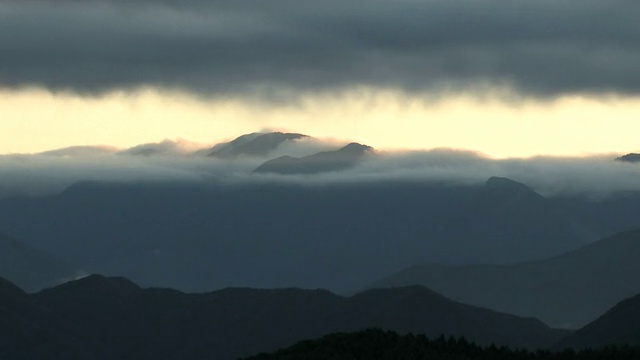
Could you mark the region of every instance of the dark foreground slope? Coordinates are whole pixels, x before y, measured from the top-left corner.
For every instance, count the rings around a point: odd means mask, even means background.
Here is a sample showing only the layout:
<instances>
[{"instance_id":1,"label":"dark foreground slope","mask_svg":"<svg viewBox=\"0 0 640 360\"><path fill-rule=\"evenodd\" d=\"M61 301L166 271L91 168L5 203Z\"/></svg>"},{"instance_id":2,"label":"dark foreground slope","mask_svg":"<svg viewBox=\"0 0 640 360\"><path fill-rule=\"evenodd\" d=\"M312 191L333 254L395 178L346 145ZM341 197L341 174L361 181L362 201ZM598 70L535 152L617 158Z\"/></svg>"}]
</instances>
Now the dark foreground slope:
<instances>
[{"instance_id":1,"label":"dark foreground slope","mask_svg":"<svg viewBox=\"0 0 640 360\"><path fill-rule=\"evenodd\" d=\"M98 345L88 338L84 337L79 329L54 312L39 304L32 295L28 295L21 289L4 279L0 277L0 358L4 360L21 359L93 359L93 353L90 348Z\"/></svg>"},{"instance_id":2,"label":"dark foreground slope","mask_svg":"<svg viewBox=\"0 0 640 360\"><path fill-rule=\"evenodd\" d=\"M330 334L319 339L302 341L290 347L269 354L263 353L245 360L292 360L296 359L317 360L342 360L346 359L389 360L470 360L474 359L511 360L622 360L636 359L640 358L640 349L624 347L599 349L595 351L578 351L566 350L558 352L541 351L533 352L491 346L484 347L471 343L462 338L444 338L430 339L424 336L411 334L401 335L393 332L376 329L370 329L359 332Z\"/></svg>"},{"instance_id":3,"label":"dark foreground slope","mask_svg":"<svg viewBox=\"0 0 640 360\"><path fill-rule=\"evenodd\" d=\"M341 297L324 290L304 290L296 289L262 290L232 288L203 294L187 294L167 289L143 289L124 278L110 278L95 275L30 295L3 281L0 305L0 321L5 347L17 341L27 344L37 344L40 339L45 339L49 347L67 354L93 349L87 358L112 359L231 359L277 349L307 338L314 338L338 331L354 331L375 327L397 331L419 333L434 337L444 335L462 336L482 344L495 343L509 346L534 348L556 343L566 332L551 329L535 319L521 318L453 302L423 287L413 287L367 291L352 297ZM21 358L17 356L2 357L8 359Z\"/></svg>"},{"instance_id":4,"label":"dark foreground slope","mask_svg":"<svg viewBox=\"0 0 640 360\"><path fill-rule=\"evenodd\" d=\"M614 345L625 344L640 347L640 294L636 296L623 300L595 321L589 324L572 335L561 341L555 346L558 348L564 348L568 347L579 348L595 348L610 345Z\"/></svg>"},{"instance_id":5,"label":"dark foreground slope","mask_svg":"<svg viewBox=\"0 0 640 360\"><path fill-rule=\"evenodd\" d=\"M90 272L125 276L145 286L169 287L187 291L203 291L233 286L266 288L298 286L350 293L376 280L414 264L437 262L453 264L502 263L548 258L598 239L600 233L640 224L640 218L628 214L640 214L640 201L592 203L582 199L559 202L542 196L524 185L507 179L491 178L486 184L466 185L413 181L380 181L307 185L283 182L256 182L232 184L150 183L125 184L103 183L78 183L58 195L49 197L0 199L0 228L31 246L78 265ZM587 214L576 214L574 209L588 209Z\"/></svg>"},{"instance_id":6,"label":"dark foreground slope","mask_svg":"<svg viewBox=\"0 0 640 360\"><path fill-rule=\"evenodd\" d=\"M455 300L522 316L534 316L555 327L579 327L593 320L621 300L640 292L640 229L617 234L563 255L540 261L521 263L513 265L483 265L461 266L429 265L414 266L373 284L372 287L387 287L420 284L433 289Z\"/></svg>"}]
</instances>

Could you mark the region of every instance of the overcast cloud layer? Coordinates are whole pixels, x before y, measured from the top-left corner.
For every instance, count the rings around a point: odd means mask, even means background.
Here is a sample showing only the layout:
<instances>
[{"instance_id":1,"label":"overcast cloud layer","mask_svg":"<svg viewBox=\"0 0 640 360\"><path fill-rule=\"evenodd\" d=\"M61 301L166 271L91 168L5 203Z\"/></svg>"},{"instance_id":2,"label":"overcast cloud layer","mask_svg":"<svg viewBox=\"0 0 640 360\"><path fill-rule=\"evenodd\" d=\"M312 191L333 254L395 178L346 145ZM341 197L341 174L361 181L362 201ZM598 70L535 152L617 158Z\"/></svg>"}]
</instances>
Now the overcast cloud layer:
<instances>
[{"instance_id":1,"label":"overcast cloud layer","mask_svg":"<svg viewBox=\"0 0 640 360\"><path fill-rule=\"evenodd\" d=\"M205 94L244 95L279 90L283 92L349 89L360 86L395 88L409 91L476 90L483 87L515 87L523 94L545 97L581 93L640 94L640 21L640 2L633 0L541 0L537 1L469 0L334 0L312 1L275 0L192 0L30 1L4 0L0 5L0 87L42 86L52 89L92 93L149 86L180 88Z\"/></svg>"}]
</instances>

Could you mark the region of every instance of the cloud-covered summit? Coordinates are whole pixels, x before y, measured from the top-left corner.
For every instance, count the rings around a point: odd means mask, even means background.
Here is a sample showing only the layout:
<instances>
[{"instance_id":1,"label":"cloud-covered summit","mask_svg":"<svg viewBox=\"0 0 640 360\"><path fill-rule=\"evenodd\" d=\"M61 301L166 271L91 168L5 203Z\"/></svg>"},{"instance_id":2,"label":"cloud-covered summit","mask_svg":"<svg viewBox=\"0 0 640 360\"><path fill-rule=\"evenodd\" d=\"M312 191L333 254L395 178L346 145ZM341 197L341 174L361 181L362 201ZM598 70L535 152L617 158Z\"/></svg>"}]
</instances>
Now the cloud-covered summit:
<instances>
[{"instance_id":1,"label":"cloud-covered summit","mask_svg":"<svg viewBox=\"0 0 640 360\"><path fill-rule=\"evenodd\" d=\"M640 73L635 69L640 60L640 4L634 1L559 0L525 1L475 0L437 1L328 0L319 2L282 0L263 1L197 0L184 1L156 0L55 1L51 0L27 1L7 0L0 4L0 87L42 86L51 89L93 93L142 87L178 88L203 94L245 95L272 94L276 90L286 94L365 87L400 89L413 92L512 87L522 94L547 97L568 94L603 93L640 94Z\"/></svg>"},{"instance_id":2,"label":"cloud-covered summit","mask_svg":"<svg viewBox=\"0 0 640 360\"><path fill-rule=\"evenodd\" d=\"M368 146L352 143L291 133L275 133L248 134L215 146L191 143L185 140L168 140L121 149L104 146L79 146L33 154L0 155L0 198L15 195L38 195L58 193L74 183L86 181L115 182L218 182L227 183L250 182L277 182L313 185L337 183L363 183L381 181L426 181L481 184L493 176L505 177L525 183L544 195L584 195L597 198L624 191L640 191L640 165L615 160L617 154L608 154L586 157L546 157L493 159L474 152L442 148L422 151L404 151L374 150ZM264 136L271 140L270 134L283 141L275 142L268 141L268 151L251 155L224 157L207 156L214 149L220 149L239 140L254 139ZM267 171L263 167L275 165L286 168Z\"/></svg>"}]
</instances>

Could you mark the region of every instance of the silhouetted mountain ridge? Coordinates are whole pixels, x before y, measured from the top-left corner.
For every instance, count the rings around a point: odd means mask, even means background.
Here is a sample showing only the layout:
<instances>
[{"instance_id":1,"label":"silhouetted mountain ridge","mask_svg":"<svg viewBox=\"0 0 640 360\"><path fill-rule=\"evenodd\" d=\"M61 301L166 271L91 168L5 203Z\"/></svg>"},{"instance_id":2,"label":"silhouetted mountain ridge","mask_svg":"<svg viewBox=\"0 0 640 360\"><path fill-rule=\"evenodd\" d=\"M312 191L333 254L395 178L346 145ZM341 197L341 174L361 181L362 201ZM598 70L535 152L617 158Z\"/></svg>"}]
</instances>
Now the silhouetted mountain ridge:
<instances>
[{"instance_id":1,"label":"silhouetted mountain ridge","mask_svg":"<svg viewBox=\"0 0 640 360\"><path fill-rule=\"evenodd\" d=\"M578 348L597 348L609 345L618 345L623 344L633 346L640 347L640 294L620 302L596 320L584 327L565 339L561 340L556 346L556 348L563 348L567 347Z\"/></svg>"},{"instance_id":2,"label":"silhouetted mountain ridge","mask_svg":"<svg viewBox=\"0 0 640 360\"><path fill-rule=\"evenodd\" d=\"M368 146L356 143L351 143L337 150L321 152L311 155L299 158L288 156L284 156L267 161L253 171L259 173L296 174L313 174L325 172L345 170L354 167L367 154L372 152L374 149Z\"/></svg>"},{"instance_id":3,"label":"silhouetted mountain ridge","mask_svg":"<svg viewBox=\"0 0 640 360\"><path fill-rule=\"evenodd\" d=\"M185 291L202 291L233 286L265 288L298 286L350 293L374 281L410 265L436 262L448 264L510 263L547 258L579 247L613 232L640 226L640 195L594 201L578 198L547 198L521 187L515 191L482 185L470 185L441 182L378 180L355 183L306 184L259 179L255 181L234 183L148 182L127 183L95 182L77 183L56 196L0 199L0 228L29 246L74 264L90 272L125 276L144 286L172 287Z\"/></svg>"},{"instance_id":4,"label":"silhouetted mountain ridge","mask_svg":"<svg viewBox=\"0 0 640 360\"><path fill-rule=\"evenodd\" d=\"M69 344L78 346L62 352L93 350L87 358L106 359L112 358L125 359L154 358L230 359L276 349L306 338L312 338L339 331L356 331L373 326L402 332L424 333L432 337L444 335L464 336L484 344L492 343L533 348L553 343L566 333L549 328L537 320L521 318L454 302L425 288L416 286L404 288L371 290L351 297L340 297L325 290L281 289L264 290L233 288L198 294L187 294L168 289L143 289L125 279L94 275L33 294L18 293L20 306L9 312L1 312L8 297L0 297L0 324L11 324L12 330L4 333L6 345L26 333L26 344L38 340L27 332L33 321L23 322L19 319L42 318L38 325L54 347L66 348ZM4 283L0 288L15 289ZM20 357L7 356L2 359L12 359Z\"/></svg>"},{"instance_id":5,"label":"silhouetted mountain ridge","mask_svg":"<svg viewBox=\"0 0 640 360\"><path fill-rule=\"evenodd\" d=\"M617 158L614 160L625 162L635 163L640 162L640 153L631 153L624 155Z\"/></svg>"},{"instance_id":6,"label":"silhouetted mountain ridge","mask_svg":"<svg viewBox=\"0 0 640 360\"><path fill-rule=\"evenodd\" d=\"M38 155L52 156L61 157L77 157L96 156L100 156L109 155L118 152L116 148L108 146L73 146L69 147L50 150L38 153Z\"/></svg>"},{"instance_id":7,"label":"silhouetted mountain ridge","mask_svg":"<svg viewBox=\"0 0 640 360\"><path fill-rule=\"evenodd\" d=\"M402 286L419 283L458 301L524 316L534 316L553 326L579 327L594 319L622 299L640 292L640 241L640 229L620 233L559 256L544 260L507 265L481 265L451 266L431 264L410 267L386 279L374 283L371 287Z\"/></svg>"},{"instance_id":8,"label":"silhouetted mountain ridge","mask_svg":"<svg viewBox=\"0 0 640 360\"><path fill-rule=\"evenodd\" d=\"M101 275L93 274L76 280L67 282L50 289L46 289L40 292L40 294L53 293L61 294L64 293L74 296L78 293L91 294L95 294L99 295L104 294L129 294L138 292L143 289L131 281L123 277L106 277Z\"/></svg>"},{"instance_id":9,"label":"silhouetted mountain ridge","mask_svg":"<svg viewBox=\"0 0 640 360\"><path fill-rule=\"evenodd\" d=\"M504 196L518 197L518 196L534 198L541 200L545 198L526 185L508 178L492 176L486 181L484 186L486 190L486 193L497 197Z\"/></svg>"},{"instance_id":10,"label":"silhouetted mountain ridge","mask_svg":"<svg viewBox=\"0 0 640 360\"><path fill-rule=\"evenodd\" d=\"M208 156L222 158L232 158L240 156L265 156L276 149L280 145L285 142L309 137L310 136L297 133L291 133L274 132L270 133L255 133L243 135L229 142L216 145L209 151Z\"/></svg>"}]
</instances>

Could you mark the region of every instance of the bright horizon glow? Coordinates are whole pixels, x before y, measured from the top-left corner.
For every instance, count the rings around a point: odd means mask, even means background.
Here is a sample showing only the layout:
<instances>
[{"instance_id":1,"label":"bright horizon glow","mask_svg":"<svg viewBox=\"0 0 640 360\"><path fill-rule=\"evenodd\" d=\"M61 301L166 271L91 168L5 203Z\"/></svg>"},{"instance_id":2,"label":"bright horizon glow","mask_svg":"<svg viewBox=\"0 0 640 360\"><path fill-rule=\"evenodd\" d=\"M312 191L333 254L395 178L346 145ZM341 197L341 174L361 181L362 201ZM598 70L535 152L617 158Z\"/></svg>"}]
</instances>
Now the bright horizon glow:
<instances>
[{"instance_id":1,"label":"bright horizon glow","mask_svg":"<svg viewBox=\"0 0 640 360\"><path fill-rule=\"evenodd\" d=\"M275 129L304 133L315 137L341 139L360 142L378 149L406 149L425 150L442 147L476 151L495 158L540 156L580 156L611 153L621 154L640 150L640 142L637 138L640 128L637 116L640 112L640 97L567 97L546 101L508 101L498 96L488 96L482 99L468 95L452 95L426 99L389 90L360 89L337 95L306 96L294 105L282 103L277 104L239 99L204 99L182 92L145 89L129 92L117 92L92 97L66 93L53 93L40 89L0 90L0 154L32 153L79 145L105 145L125 148L145 143L181 139L208 145L231 139L243 134L268 129Z\"/></svg>"}]
</instances>

